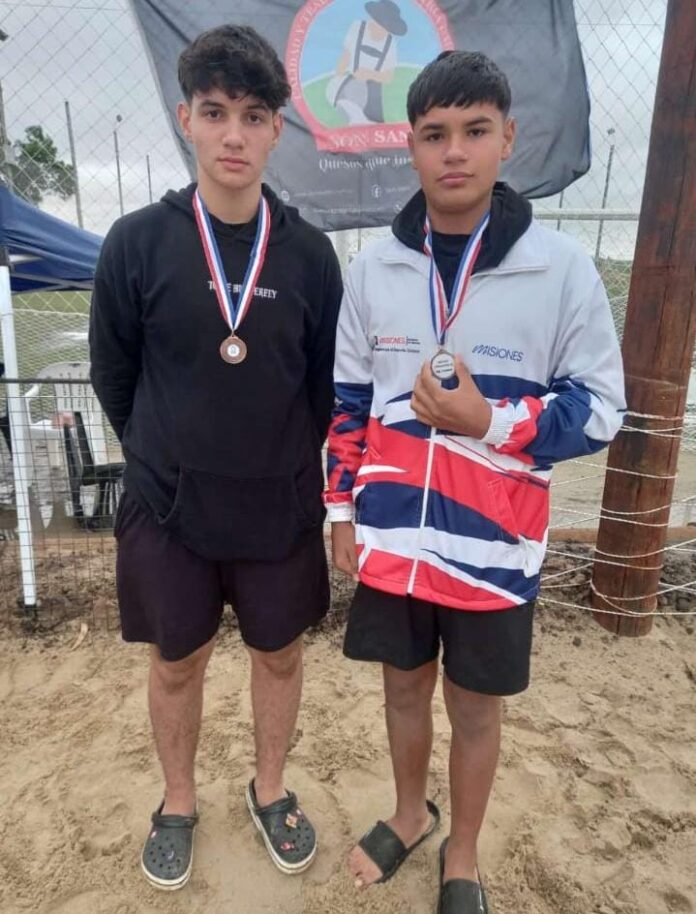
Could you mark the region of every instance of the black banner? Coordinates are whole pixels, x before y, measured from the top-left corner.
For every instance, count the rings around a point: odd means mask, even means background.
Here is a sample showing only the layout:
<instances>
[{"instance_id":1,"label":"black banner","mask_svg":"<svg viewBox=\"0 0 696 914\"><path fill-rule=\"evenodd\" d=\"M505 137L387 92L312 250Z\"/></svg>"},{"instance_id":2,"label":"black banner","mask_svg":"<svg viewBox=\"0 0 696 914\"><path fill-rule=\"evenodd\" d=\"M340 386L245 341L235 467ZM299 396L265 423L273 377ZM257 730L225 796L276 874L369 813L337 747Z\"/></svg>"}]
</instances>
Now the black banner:
<instances>
[{"instance_id":1,"label":"black banner","mask_svg":"<svg viewBox=\"0 0 696 914\"><path fill-rule=\"evenodd\" d=\"M586 172L590 164L589 135L589 101L572 0L296 0L200 0L194 4L171 0L131 0L178 143L192 175L196 175L191 150L180 134L174 110L181 96L176 77L178 56L187 43L205 29L231 22L253 26L273 44L286 66L293 90L282 141L270 159L266 178L285 202L298 206L305 217L325 230L386 225L418 186L407 151L406 93L418 72L443 49L456 48L482 51L495 60L510 78L518 136L515 152L501 174L515 189L533 198L556 194Z\"/></svg>"}]
</instances>

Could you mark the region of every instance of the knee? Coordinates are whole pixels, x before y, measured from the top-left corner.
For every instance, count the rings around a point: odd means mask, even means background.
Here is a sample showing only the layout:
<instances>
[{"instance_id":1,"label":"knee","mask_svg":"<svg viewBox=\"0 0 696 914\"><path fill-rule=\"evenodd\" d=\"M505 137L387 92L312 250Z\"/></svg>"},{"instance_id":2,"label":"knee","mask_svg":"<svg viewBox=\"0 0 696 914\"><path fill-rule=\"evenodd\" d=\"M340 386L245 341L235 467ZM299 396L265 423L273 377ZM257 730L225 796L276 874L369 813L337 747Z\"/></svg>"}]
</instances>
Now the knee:
<instances>
[{"instance_id":1,"label":"knee","mask_svg":"<svg viewBox=\"0 0 696 914\"><path fill-rule=\"evenodd\" d=\"M437 670L433 672L429 666L411 671L404 671L386 668L384 678L386 703L389 708L398 712L415 712L430 708L437 674Z\"/></svg>"},{"instance_id":2,"label":"knee","mask_svg":"<svg viewBox=\"0 0 696 914\"><path fill-rule=\"evenodd\" d=\"M212 649L212 644L204 646L185 658L177 661L169 661L164 659L157 648L153 647L151 653L151 676L159 687L168 692L176 692L189 686L203 677Z\"/></svg>"},{"instance_id":3,"label":"knee","mask_svg":"<svg viewBox=\"0 0 696 914\"><path fill-rule=\"evenodd\" d=\"M249 649L253 666L256 672L274 679L289 680L296 676L302 665L302 643L300 639L290 645L277 651L267 652Z\"/></svg>"},{"instance_id":4,"label":"knee","mask_svg":"<svg viewBox=\"0 0 696 914\"><path fill-rule=\"evenodd\" d=\"M455 685L445 677L443 692L448 715L453 728L468 739L475 739L500 728L501 707L502 703L499 697L472 692Z\"/></svg>"}]
</instances>

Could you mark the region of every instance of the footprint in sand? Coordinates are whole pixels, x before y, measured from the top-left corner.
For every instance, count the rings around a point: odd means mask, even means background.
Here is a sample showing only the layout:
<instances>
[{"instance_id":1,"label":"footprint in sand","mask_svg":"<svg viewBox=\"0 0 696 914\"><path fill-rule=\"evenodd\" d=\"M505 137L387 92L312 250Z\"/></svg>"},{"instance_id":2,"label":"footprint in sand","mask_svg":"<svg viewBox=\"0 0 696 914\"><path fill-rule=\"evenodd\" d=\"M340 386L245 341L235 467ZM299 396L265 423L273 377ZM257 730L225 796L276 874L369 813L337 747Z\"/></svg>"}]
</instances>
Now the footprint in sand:
<instances>
[{"instance_id":1,"label":"footprint in sand","mask_svg":"<svg viewBox=\"0 0 696 914\"><path fill-rule=\"evenodd\" d=\"M663 895L669 912L677 912L686 914L694 910L693 904L687 897L676 891L670 890Z\"/></svg>"}]
</instances>

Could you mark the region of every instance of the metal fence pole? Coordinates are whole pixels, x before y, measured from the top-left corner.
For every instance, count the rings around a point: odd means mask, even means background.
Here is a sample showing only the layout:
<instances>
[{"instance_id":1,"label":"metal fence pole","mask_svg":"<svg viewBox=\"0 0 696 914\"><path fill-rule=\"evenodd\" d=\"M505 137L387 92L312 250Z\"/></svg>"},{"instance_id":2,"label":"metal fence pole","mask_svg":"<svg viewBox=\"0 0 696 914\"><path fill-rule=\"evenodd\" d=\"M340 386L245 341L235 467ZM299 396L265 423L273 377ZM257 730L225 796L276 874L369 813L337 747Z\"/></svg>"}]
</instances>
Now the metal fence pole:
<instances>
[{"instance_id":1,"label":"metal fence pole","mask_svg":"<svg viewBox=\"0 0 696 914\"><path fill-rule=\"evenodd\" d=\"M20 553L20 563L23 592L23 604L26 610L35 610L37 601L33 540L31 520L29 485L33 474L33 463L20 388L18 384L7 383L7 404L13 450L12 459ZM5 366L8 378L19 377L14 318L9 269L10 261L8 249L0 246L0 336L2 340Z\"/></svg>"},{"instance_id":2,"label":"metal fence pole","mask_svg":"<svg viewBox=\"0 0 696 914\"><path fill-rule=\"evenodd\" d=\"M118 128L122 120L121 115L116 115L116 124L113 130L113 136L117 175L118 194L119 202L120 215L124 215L124 208L122 187L121 168L118 135Z\"/></svg>"},{"instance_id":3,"label":"metal fence pole","mask_svg":"<svg viewBox=\"0 0 696 914\"><path fill-rule=\"evenodd\" d=\"M14 156L11 143L7 135L4 106L4 101L2 84L0 81L0 172L10 190L14 190L14 183L12 177L11 168L7 167L12 165Z\"/></svg>"},{"instance_id":4,"label":"metal fence pole","mask_svg":"<svg viewBox=\"0 0 696 914\"><path fill-rule=\"evenodd\" d=\"M72 165L74 176L75 198L78 223L79 227L83 229L83 217L80 192L79 178L73 130L69 103L66 99L65 103L65 109Z\"/></svg>"},{"instance_id":5,"label":"metal fence pole","mask_svg":"<svg viewBox=\"0 0 696 914\"><path fill-rule=\"evenodd\" d=\"M148 191L149 203L152 205L153 201L152 180L151 171L150 157L148 153L146 156L147 177L148 183Z\"/></svg>"},{"instance_id":6,"label":"metal fence pole","mask_svg":"<svg viewBox=\"0 0 696 914\"><path fill-rule=\"evenodd\" d=\"M610 146L608 159L601 207L602 211L606 209L609 191L615 147L613 141ZM600 217L595 253L595 262L599 262L602 240L604 223L604 219ZM607 133L611 138L615 133L614 128L610 128Z\"/></svg>"}]
</instances>

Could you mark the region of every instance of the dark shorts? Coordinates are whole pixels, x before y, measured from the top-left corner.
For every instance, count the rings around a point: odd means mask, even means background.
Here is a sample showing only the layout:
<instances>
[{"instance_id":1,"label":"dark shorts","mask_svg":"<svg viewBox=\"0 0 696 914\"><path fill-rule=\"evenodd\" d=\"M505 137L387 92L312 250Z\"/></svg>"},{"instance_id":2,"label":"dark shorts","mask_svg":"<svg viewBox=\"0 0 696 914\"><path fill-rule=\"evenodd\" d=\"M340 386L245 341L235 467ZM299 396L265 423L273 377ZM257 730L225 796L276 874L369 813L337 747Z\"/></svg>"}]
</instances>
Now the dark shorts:
<instances>
[{"instance_id":1,"label":"dark shorts","mask_svg":"<svg viewBox=\"0 0 696 914\"><path fill-rule=\"evenodd\" d=\"M210 640L217 632L225 603L230 603L235 611L243 640L249 647L268 652L282 649L323 618L329 607L329 583L322 527L302 541L286 559L276 562L245 561L217 562L205 559L192 552L165 530L125 492L118 511L115 529L117 541L117 587L123 639L130 642L149 642L157 645L164 659L174 661L185 658Z\"/></svg>"},{"instance_id":2,"label":"dark shorts","mask_svg":"<svg viewBox=\"0 0 696 914\"><path fill-rule=\"evenodd\" d=\"M406 596L396 596L359 584L350 611L344 646L344 654L351 659L382 662L403 670L413 670L437 658L441 642L443 647L443 664L446 675L456 685L474 692L493 695L511 695L524 691L529 683L534 603L528 603L516 608L497 611L465 611L445 607Z\"/></svg>"}]
</instances>

